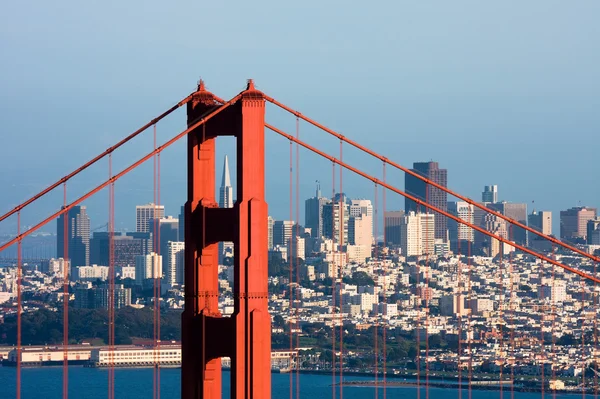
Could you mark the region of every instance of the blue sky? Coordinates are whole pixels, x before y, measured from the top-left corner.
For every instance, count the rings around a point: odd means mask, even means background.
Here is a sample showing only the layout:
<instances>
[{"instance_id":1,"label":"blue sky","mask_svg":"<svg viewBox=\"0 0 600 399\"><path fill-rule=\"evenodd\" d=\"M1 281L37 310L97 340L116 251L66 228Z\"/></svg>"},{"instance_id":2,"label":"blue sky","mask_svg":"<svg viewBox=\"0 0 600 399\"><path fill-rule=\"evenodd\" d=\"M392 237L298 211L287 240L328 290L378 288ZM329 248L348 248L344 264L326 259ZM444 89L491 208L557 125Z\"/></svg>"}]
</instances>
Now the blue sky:
<instances>
[{"instance_id":1,"label":"blue sky","mask_svg":"<svg viewBox=\"0 0 600 399\"><path fill-rule=\"evenodd\" d=\"M600 116L600 23L600 2L592 1L569 2L546 0L487 2L476 1L430 2L382 1L353 5L346 1L175 2L143 1L113 1L5 2L0 8L0 89L1 144L0 149L0 209L2 213L80 165L193 91L199 76L205 79L210 90L227 98L244 88L246 78L254 78L260 90L404 165L434 159L449 170L449 186L477 200L485 184L498 184L501 199L524 202L555 212L555 231L559 210L578 205L600 206L600 186L597 181ZM267 132L267 192L271 213L278 218L289 218L289 144ZM133 227L134 204L152 201L152 165L116 185L118 227ZM176 214L185 197L185 162L182 143L163 155L161 197L169 214ZM331 193L331 165L305 152L300 152L301 200L312 194L318 178ZM107 177L106 162L68 185L69 201ZM145 136L114 156L117 170L152 149L152 136ZM23 214L24 224L31 224L61 205L62 191ZM351 196L373 198L373 185L345 173L343 190ZM88 201L93 227L106 222L107 193ZM183 111L157 127L160 141L180 132L186 122ZM339 144L303 124L299 134L325 149L337 153ZM367 171L381 173L381 165L346 149L343 158ZM294 119L269 107L268 121L293 132ZM387 209L402 209L404 200L389 194ZM234 150L232 140L219 144L219 157ZM388 179L403 188L403 174L388 173ZM0 232L13 230L16 222L10 219Z\"/></svg>"}]
</instances>

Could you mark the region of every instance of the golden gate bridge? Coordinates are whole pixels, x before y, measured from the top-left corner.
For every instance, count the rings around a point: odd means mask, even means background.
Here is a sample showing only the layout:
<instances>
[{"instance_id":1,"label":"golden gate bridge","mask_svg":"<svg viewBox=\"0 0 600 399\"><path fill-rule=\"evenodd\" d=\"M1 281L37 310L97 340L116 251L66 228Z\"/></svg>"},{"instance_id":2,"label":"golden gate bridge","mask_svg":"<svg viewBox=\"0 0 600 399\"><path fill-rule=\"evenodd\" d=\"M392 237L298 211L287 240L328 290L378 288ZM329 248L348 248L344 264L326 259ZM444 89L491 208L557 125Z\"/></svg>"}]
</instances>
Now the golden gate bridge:
<instances>
[{"instance_id":1,"label":"golden gate bridge","mask_svg":"<svg viewBox=\"0 0 600 399\"><path fill-rule=\"evenodd\" d=\"M299 152L301 148L327 160L332 166L333 193L336 189L336 176L338 171L339 193L343 193L343 169L374 183L376 210L381 192L384 212L386 208L386 193L394 193L412 200L422 209L450 219L539 260L554 280L555 269L578 276L581 286L581 309L590 304L596 316L598 303L596 264L600 258L570 244L544 234L516 220L510 218L415 172L304 115L255 88L251 79L244 91L225 101L207 90L200 80L197 90L119 142L0 217L0 222L16 216L18 229L16 236L0 246L0 252L17 245L17 332L16 397L21 398L21 352L25 343L21 341L23 240L89 198L107 189L109 214L108 233L114 234L115 186L120 179L146 162L152 160L154 203L161 204L161 154L175 143L187 137L187 200L185 208L185 308L182 318L182 353L181 398L221 398L221 357L231 358L231 398L271 398L271 319L268 306L267 233L267 203L265 197L265 131L274 132L290 144L290 218L299 219ZM389 170L398 170L502 220L550 242L553 248L568 251L593 263L593 268L567 264L552 253L541 253L502 235L485 229L397 187L386 178ZM507 372L514 381L514 362L505 347L514 348L514 327L506 334L514 309L511 297L506 301L505 293L514 291L514 282L503 288L504 278L500 274L497 329L479 337L467 333L472 327L470 315L460 317L457 356L458 396L479 384L472 376L472 346L483 341L501 341L497 360L500 396L507 389L514 395L514 384L503 387ZM222 136L236 137L237 177L237 200L233 208L219 208L215 194L215 155L216 139ZM344 320L341 310L341 298L336 298L336 287L342 275L340 270L332 281L331 315L332 353L332 398L343 397L345 371ZM420 398L423 388L427 398L431 384L430 351L427 331L430 326L430 299L426 297L415 305L419 315L415 328L418 347L415 397ZM230 318L219 313L218 243L224 241L234 242L234 311ZM388 340L386 321L372 324L375 331L374 380L371 384L376 398L386 397L391 373L386 361ZM108 160L108 179L73 201L67 203L67 185L72 178L104 159ZM154 149L122 170L114 171L112 156L119 148L149 129L154 132ZM27 230L21 230L21 212L49 193L63 189L63 200L59 209ZM299 347L299 293L291 287L300 283L299 265L291 263L288 289L290 313L289 349ZM156 142L156 126L166 117L183 106L187 106L187 128L162 144ZM339 141L339 154L332 155L300 138L300 122L309 124ZM67 355L69 340L69 275L65 272L63 286L63 351L63 397L68 398L69 378ZM109 265L108 344L109 353L115 349L115 283L114 250L111 245ZM554 321L558 317L555 307L549 306L547 316L552 322L552 345L548 349L544 343L544 330L548 327L542 318L539 327L538 347L537 360L555 362ZM374 175L347 161L343 154L348 147L361 151L381 163L381 175ZM265 121L265 110L268 103L287 112L295 119L296 131L290 133ZM584 352L586 344L594 346L592 362L597 364L597 321L595 316L590 320L580 320L580 350ZM457 296L471 297L471 248L469 242L461 250L466 263L458 267L458 280L463 282ZM154 347L158 350L161 344L160 315L160 281L154 278ZM582 354L580 395L598 394L597 372L591 381L585 381L586 360ZM301 397L300 365L290 373L289 397ZM160 362L157 358L153 368L153 397L160 397ZM108 398L115 397L114 361L108 372ZM500 251L499 274L512 272L512 258L504 260ZM545 380L554 377L555 367L548 376L541 367L541 395L545 394ZM344 235L341 231L336 251L343 251ZM592 342L585 342L586 329L593 332ZM420 328L425 330L424 346L420 342ZM383 257L376 244L374 259ZM431 285L429 274L425 274L424 286ZM68 254L68 240L64 239L64 253ZM375 211L375 237L379 233ZM159 234L152 239L159 243Z\"/></svg>"}]
</instances>

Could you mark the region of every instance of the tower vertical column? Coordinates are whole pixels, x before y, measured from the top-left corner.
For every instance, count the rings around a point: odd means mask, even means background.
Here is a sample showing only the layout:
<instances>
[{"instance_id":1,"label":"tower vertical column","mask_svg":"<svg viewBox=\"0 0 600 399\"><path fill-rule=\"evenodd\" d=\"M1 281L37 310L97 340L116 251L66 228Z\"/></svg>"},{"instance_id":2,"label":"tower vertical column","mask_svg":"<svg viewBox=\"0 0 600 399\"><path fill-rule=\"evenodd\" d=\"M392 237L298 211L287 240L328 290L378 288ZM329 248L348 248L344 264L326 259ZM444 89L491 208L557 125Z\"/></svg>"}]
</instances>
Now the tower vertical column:
<instances>
[{"instance_id":1,"label":"tower vertical column","mask_svg":"<svg viewBox=\"0 0 600 399\"><path fill-rule=\"evenodd\" d=\"M234 279L235 335L234 355L232 359L232 398L270 398L271 390L270 378L271 358L271 321L268 312L268 267L267 262L268 238L267 225L268 211L265 199L264 178L264 134L265 100L263 94L255 89L251 80L241 100L241 131L237 138L237 200L235 205L238 221L236 236L234 242L234 259L235 275Z\"/></svg>"},{"instance_id":2,"label":"tower vertical column","mask_svg":"<svg viewBox=\"0 0 600 399\"><path fill-rule=\"evenodd\" d=\"M264 124L265 102L263 94L255 89L250 80L247 89L241 94L241 98L204 125L197 128L188 137L188 200L185 207L185 308L182 318L182 399L221 398L221 373L220 358L228 355L231 359L231 398L270 398L270 353L271 331L268 311L267 236L267 206L264 196ZM225 135L235 136L237 140L237 200L233 208L218 208L215 199L215 137ZM218 310L218 243L222 241L232 241L234 245L234 314L230 317L221 317ZM188 126L194 124L207 113L220 106L213 95L205 90L201 81L197 90L188 106Z\"/></svg>"}]
</instances>

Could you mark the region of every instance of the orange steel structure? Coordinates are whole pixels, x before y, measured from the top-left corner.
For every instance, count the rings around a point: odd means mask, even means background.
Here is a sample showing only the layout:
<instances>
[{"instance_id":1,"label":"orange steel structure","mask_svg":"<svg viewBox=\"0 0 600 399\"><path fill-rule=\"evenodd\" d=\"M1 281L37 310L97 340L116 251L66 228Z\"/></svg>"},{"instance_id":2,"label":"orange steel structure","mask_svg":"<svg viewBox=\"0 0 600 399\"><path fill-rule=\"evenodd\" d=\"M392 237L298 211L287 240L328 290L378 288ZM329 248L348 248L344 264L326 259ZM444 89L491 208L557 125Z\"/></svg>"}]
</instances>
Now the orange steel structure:
<instances>
[{"instance_id":1,"label":"orange steel structure","mask_svg":"<svg viewBox=\"0 0 600 399\"><path fill-rule=\"evenodd\" d=\"M251 80L238 101L212 120L192 130L188 136L188 198L185 208L185 306L182 323L182 399L221 398L221 357L231 357L231 398L270 398L270 385L271 321L268 313L267 260L267 205L265 201L264 164L264 144L265 100L263 94L255 89ZM237 200L233 208L218 208L215 196L215 139L219 136L234 136L237 140ZM219 241L232 241L234 245L234 314L230 317L221 317L218 308L218 245ZM216 97L206 90L202 81L187 107L189 126L207 113L221 106Z\"/></svg>"},{"instance_id":2,"label":"orange steel structure","mask_svg":"<svg viewBox=\"0 0 600 399\"><path fill-rule=\"evenodd\" d=\"M398 189L386 181L386 165L392 166L508 222L536 234L553 243L597 262L600 258L539 232L421 176L318 123L257 90L249 79L246 89L227 102L206 90L201 80L196 91L144 126L44 190L0 217L0 222L17 213L18 235L0 246L0 252L14 244L18 245L17 351L21 351L21 242L23 238L62 215L68 215L69 210L104 188L109 187L109 232L114 233L114 183L152 157L158 157L158 170L155 164L155 202L160 203L160 155L163 150L187 135L188 196L185 208L185 308L182 318L182 376L181 395L183 399L218 398L222 396L221 357L231 357L231 398L266 399L271 398L271 320L268 312L267 225L268 212L265 197L265 127L290 141L290 219L292 219L292 143L296 143L296 219L298 219L298 150L300 146L332 162L333 195L335 196L335 164L340 166L339 185L342 194L342 167L375 183L375 208L379 186L383 189L383 208L385 213L385 189L413 200L418 204L506 244L577 275L596 284L600 282L594 265L594 274L587 273L497 235ZM160 146L155 145L154 150L118 173L112 174L112 152L153 125L156 138L156 123L183 105L187 105L187 128ZM218 208L215 192L215 143L218 136L234 136L237 140L237 200L233 208ZM218 281L218 242L229 241L234 242L234 314L224 318L218 311L219 288ZM21 210L62 184L65 191L63 208L26 231L21 231ZM109 159L109 179L67 205L66 182L107 155ZM300 118L340 140L340 156L336 158L300 140L298 123ZM343 141L383 162L383 181L343 161L342 150ZM291 135L265 122L265 106L268 101L296 116L296 136ZM340 384L343 374L343 322L336 342L334 325L332 347L334 354L339 343L339 363ZM159 292L155 292L155 345L160 346L160 331ZM386 331L383 325L383 394L386 395ZM155 397L160 397L160 363L156 362ZM111 309L109 347L114 348L114 309ZM67 358L65 354L63 397L67 398L68 386ZM109 397L114 396L114 371L109 370ZM20 365L17 361L17 398L21 394ZM68 322L64 320L64 347L68 345ZM114 294L114 268L111 251L111 289ZM334 364L332 392L336 397L336 367ZM427 362L425 368L426 388L428 385L429 371ZM296 397L300 394L299 379L296 375ZM65 275L64 292L68 295L68 281ZM332 298L335 309L335 282L333 282ZM114 297L109 295L110 308L114 307ZM597 347L597 332L594 328L594 342ZM424 324L426 330L429 322L426 314ZM290 349L294 344L290 329ZM290 308L294 294L290 289ZM292 397L292 378L290 378L290 397ZM294 278L290 267L290 284ZM65 315L69 308L65 300ZM426 355L430 348L426 340ZM469 366L469 383L471 379L471 366ZM339 385L339 397L344 394ZM417 373L417 387L421 378ZM299 281L298 267L295 278ZM467 252L471 256L470 243Z\"/></svg>"}]
</instances>

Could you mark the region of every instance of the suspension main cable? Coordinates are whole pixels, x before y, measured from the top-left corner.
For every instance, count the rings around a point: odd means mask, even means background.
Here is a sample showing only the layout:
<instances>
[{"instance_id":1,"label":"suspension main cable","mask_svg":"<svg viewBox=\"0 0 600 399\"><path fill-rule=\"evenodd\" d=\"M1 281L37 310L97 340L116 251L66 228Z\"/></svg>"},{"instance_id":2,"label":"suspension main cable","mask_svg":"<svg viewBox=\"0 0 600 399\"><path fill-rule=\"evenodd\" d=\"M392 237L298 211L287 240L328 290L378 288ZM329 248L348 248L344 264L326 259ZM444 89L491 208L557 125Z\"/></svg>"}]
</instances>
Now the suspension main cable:
<instances>
[{"instance_id":1,"label":"suspension main cable","mask_svg":"<svg viewBox=\"0 0 600 399\"><path fill-rule=\"evenodd\" d=\"M501 242L507 244L547 262L553 264L578 275L590 281L600 282L600 279L549 258L549 257L538 253L520 244L516 243L504 238L497 234L491 233L484 229L423 201L416 197L378 179L334 157L329 155L302 141L298 140L298 143L305 148L363 177L413 201L447 217L457 222L465 225ZM269 124L264 124L267 128L284 137L296 141L296 139L283 131Z\"/></svg>"},{"instance_id":2,"label":"suspension main cable","mask_svg":"<svg viewBox=\"0 0 600 399\"><path fill-rule=\"evenodd\" d=\"M151 126L155 124L182 106L188 103L192 98L193 92L169 109L147 123L131 134L92 159L83 165L46 188L14 208L0 217L0 222L19 211L38 199L44 196L48 193L94 164L102 159L146 130Z\"/></svg>"},{"instance_id":3,"label":"suspension main cable","mask_svg":"<svg viewBox=\"0 0 600 399\"><path fill-rule=\"evenodd\" d=\"M295 110L279 102L271 97L264 95L266 100L298 117L331 135L372 156L416 178L466 202L486 212L494 215L531 233L535 234L547 240L597 262L600 262L600 257L595 256L551 236L545 234L516 220L508 217L499 212L489 208L442 185L421 175L386 158L362 145L307 117Z\"/></svg>"},{"instance_id":4,"label":"suspension main cable","mask_svg":"<svg viewBox=\"0 0 600 399\"><path fill-rule=\"evenodd\" d=\"M226 109L242 97L240 93L224 104L213 110L206 113L206 116L174 137L129 166L120 172L114 175L111 179L107 180L74 201L61 210L57 211L45 219L29 229L19 234L15 237L0 246L0 252L21 240L62 215L66 213L71 209L92 196L112 183L116 181L151 158L156 153L161 152L185 136L198 127L202 125Z\"/></svg>"}]
</instances>

